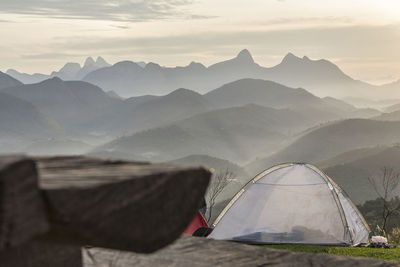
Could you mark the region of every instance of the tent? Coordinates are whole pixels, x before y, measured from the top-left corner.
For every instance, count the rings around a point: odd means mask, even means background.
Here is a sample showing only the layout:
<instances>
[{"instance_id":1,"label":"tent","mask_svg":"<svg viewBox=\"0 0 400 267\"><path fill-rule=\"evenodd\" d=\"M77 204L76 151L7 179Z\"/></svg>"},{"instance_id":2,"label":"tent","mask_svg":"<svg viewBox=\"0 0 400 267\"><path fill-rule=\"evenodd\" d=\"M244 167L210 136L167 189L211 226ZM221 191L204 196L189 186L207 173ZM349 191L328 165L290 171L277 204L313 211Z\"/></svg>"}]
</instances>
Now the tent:
<instances>
[{"instance_id":1,"label":"tent","mask_svg":"<svg viewBox=\"0 0 400 267\"><path fill-rule=\"evenodd\" d=\"M214 223L214 229L209 238L224 240L231 240L257 244L307 244L330 245L355 245L359 243L367 243L370 230L363 217L352 202L338 185L330 178L316 167L309 164L293 163L287 163L275 166L259 174L239 191L216 219Z\"/></svg>"},{"instance_id":2,"label":"tent","mask_svg":"<svg viewBox=\"0 0 400 267\"><path fill-rule=\"evenodd\" d=\"M187 228L184 232L185 235L193 235L198 229L203 227L207 228L209 227L204 217L200 211L198 211L195 217Z\"/></svg>"}]
</instances>

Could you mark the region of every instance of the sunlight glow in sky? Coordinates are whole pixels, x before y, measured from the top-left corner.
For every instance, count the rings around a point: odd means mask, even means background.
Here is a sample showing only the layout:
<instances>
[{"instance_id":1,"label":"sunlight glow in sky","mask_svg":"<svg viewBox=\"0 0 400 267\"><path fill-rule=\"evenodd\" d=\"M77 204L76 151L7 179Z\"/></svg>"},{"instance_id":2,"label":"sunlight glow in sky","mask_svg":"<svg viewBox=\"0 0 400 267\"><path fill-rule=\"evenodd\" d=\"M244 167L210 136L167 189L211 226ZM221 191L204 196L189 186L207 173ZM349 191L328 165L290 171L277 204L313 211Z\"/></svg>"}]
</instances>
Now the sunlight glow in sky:
<instances>
[{"instance_id":1,"label":"sunlight glow in sky","mask_svg":"<svg viewBox=\"0 0 400 267\"><path fill-rule=\"evenodd\" d=\"M279 62L288 51L300 56L306 55L313 59L325 58L337 64L347 73L355 78L377 83L400 79L400 0L326 0L193 0L101 0L95 1L79 0L1 0L0 5L0 70L4 71L10 68L29 73L38 72L47 73L60 68L67 62L83 62L87 56L102 56L112 64L120 60L151 61L167 66L186 65L193 61L201 62L206 65L233 57L243 48L249 49L258 63L264 66L271 66Z\"/></svg>"}]
</instances>

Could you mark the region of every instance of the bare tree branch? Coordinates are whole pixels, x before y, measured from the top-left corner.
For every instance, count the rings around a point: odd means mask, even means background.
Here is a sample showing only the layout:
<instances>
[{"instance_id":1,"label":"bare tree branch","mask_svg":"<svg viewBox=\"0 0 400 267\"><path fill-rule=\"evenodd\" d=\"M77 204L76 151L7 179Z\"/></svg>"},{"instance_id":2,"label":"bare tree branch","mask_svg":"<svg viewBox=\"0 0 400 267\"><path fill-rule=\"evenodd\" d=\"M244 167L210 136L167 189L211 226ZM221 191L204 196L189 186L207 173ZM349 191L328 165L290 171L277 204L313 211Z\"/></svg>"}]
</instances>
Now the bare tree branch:
<instances>
[{"instance_id":1,"label":"bare tree branch","mask_svg":"<svg viewBox=\"0 0 400 267\"><path fill-rule=\"evenodd\" d=\"M208 210L207 221L209 222L212 216L212 211L216 203L215 203L218 196L225 188L229 183L231 181L235 178L236 175L232 172L228 170L225 170L227 171L217 173L212 179L208 189L207 196Z\"/></svg>"},{"instance_id":2,"label":"bare tree branch","mask_svg":"<svg viewBox=\"0 0 400 267\"><path fill-rule=\"evenodd\" d=\"M387 231L387 223L391 216L395 213L400 211L400 204L393 200L397 191L400 181L400 173L395 171L394 168L384 167L380 170L382 174L374 179L370 177L368 179L374 190L378 196L382 201L382 225L381 229L383 230L383 235L386 235Z\"/></svg>"}]
</instances>

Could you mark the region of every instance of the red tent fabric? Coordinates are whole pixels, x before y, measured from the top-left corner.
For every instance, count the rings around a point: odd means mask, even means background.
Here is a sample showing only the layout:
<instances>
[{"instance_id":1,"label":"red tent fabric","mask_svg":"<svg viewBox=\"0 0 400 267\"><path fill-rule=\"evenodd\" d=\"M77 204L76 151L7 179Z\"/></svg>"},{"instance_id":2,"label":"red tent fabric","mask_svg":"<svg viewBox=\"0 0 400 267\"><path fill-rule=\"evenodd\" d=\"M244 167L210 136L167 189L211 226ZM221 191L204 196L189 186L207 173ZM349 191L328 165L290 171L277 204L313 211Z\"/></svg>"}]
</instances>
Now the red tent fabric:
<instances>
[{"instance_id":1,"label":"red tent fabric","mask_svg":"<svg viewBox=\"0 0 400 267\"><path fill-rule=\"evenodd\" d=\"M202 227L209 227L203 215L199 212L197 212L197 214L188 227L184 232L183 234L187 235L191 235L198 229Z\"/></svg>"}]
</instances>

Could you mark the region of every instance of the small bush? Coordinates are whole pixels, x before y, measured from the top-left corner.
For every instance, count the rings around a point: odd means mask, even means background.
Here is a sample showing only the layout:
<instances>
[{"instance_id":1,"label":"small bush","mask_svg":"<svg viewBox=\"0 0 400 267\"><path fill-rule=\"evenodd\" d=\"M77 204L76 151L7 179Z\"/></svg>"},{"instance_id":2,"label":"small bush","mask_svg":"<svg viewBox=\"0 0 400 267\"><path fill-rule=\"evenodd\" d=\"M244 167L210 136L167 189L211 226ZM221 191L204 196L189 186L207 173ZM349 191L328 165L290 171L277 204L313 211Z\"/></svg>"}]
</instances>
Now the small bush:
<instances>
[{"instance_id":1,"label":"small bush","mask_svg":"<svg viewBox=\"0 0 400 267\"><path fill-rule=\"evenodd\" d=\"M397 228L393 228L391 234L389 236L389 242L397 244L400 244L400 228L396 227Z\"/></svg>"}]
</instances>

